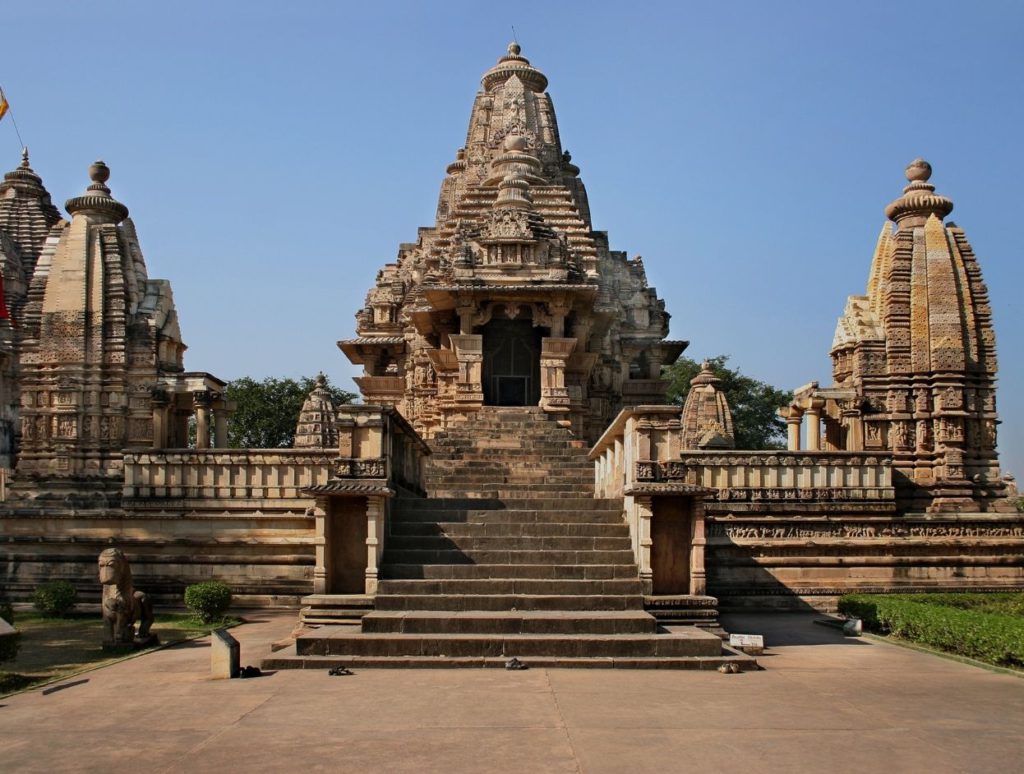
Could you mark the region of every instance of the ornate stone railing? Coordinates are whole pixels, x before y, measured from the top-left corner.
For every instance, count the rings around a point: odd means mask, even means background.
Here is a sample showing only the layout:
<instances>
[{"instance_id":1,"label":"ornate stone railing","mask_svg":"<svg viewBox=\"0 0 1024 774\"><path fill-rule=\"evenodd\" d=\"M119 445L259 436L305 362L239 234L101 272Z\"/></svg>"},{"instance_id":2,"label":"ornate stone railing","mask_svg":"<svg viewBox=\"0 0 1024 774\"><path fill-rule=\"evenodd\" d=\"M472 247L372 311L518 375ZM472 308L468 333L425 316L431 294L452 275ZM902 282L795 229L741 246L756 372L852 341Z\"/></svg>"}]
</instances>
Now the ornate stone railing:
<instances>
[{"instance_id":1,"label":"ornate stone railing","mask_svg":"<svg viewBox=\"0 0 1024 774\"><path fill-rule=\"evenodd\" d=\"M716 500L729 503L874 502L894 501L891 456L858 452L800 452L774 451L683 452L675 459L665 462L637 461L635 477L638 482L679 483L704 487L717 491Z\"/></svg>"},{"instance_id":2,"label":"ornate stone railing","mask_svg":"<svg viewBox=\"0 0 1024 774\"><path fill-rule=\"evenodd\" d=\"M420 494L424 491L423 475L425 459L430 453L429 447L397 410L389 407L364 405L344 405L339 408L337 426L339 438L339 457L334 479L383 479L388 487Z\"/></svg>"},{"instance_id":3,"label":"ornate stone railing","mask_svg":"<svg viewBox=\"0 0 1024 774\"><path fill-rule=\"evenodd\" d=\"M623 409L592 448L589 457L595 464L595 496L612 498L628 495L639 481L637 474L652 459L668 461L680 453L680 408L676 406L640 406L633 408Z\"/></svg>"},{"instance_id":4,"label":"ornate stone railing","mask_svg":"<svg viewBox=\"0 0 1024 774\"><path fill-rule=\"evenodd\" d=\"M249 449L224 450L178 450L129 451L124 454L124 481L123 494L124 498L232 500L298 499L309 496L303 494L304 489L326 482L332 476L339 456L335 450Z\"/></svg>"}]
</instances>

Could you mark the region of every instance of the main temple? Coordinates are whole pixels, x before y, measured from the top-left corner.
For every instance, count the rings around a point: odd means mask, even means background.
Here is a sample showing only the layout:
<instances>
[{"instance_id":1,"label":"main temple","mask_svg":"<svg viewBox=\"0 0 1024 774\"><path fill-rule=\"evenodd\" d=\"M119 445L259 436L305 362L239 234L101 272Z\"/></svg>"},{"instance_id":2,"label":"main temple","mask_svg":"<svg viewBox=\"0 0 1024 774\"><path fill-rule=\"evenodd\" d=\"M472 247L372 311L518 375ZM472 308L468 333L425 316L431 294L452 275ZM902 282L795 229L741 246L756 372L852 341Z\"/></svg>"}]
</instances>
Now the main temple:
<instances>
[{"instance_id":1,"label":"main temple","mask_svg":"<svg viewBox=\"0 0 1024 774\"><path fill-rule=\"evenodd\" d=\"M420 229L417 243L401 245L396 262L383 267L357 318L357 337L338 343L351 361L364 366L365 375L356 379L366 402L396 407L424 436L470 418L481 406L538 406L585 439L595 440L623 406L663 402L665 391L660 368L676 361L688 342L666 340L669 317L653 288L648 287L642 260L609 249L607 234L594 230L580 170L562 147L546 77L514 45L484 76L472 109L465 146L458 149L441 187L434 227Z\"/></svg>"},{"instance_id":2,"label":"main temple","mask_svg":"<svg viewBox=\"0 0 1024 774\"><path fill-rule=\"evenodd\" d=\"M715 635L719 607L830 607L846 592L1019 589L1024 581L1024 517L1013 508L1014 482L999 471L996 447L996 355L987 290L964 230L947 221L953 201L935 192L928 162L912 161L903 194L889 204L863 294L849 297L832 345L833 385L805 384L780 411L789 426L788 449L738 451L731 406L710 364L695 377L683 406L666 405L662 368L675 362L688 342L667 340L669 317L638 259L611 249L607 235L594 229L579 169L562 147L546 77L513 45L482 77L465 140L442 181L435 222L381 269L342 351L365 371L356 379L363 402L338 406L320 383L302 408L292 449L226 449L232 406L221 379L184 369L182 339L168 282L149 278L128 208L112 196L107 165L94 163L86 192L67 201L64 221L26 157L0 184L0 242L5 306L0 309L0 459L6 470L0 508L6 593L24 599L42 579L65 578L98 595L91 569L100 550L115 543L133 562L137 582L159 599L174 601L187 583L215 577L231 584L242 603L299 607L302 627L290 650L267 663L284 667L340 662L385 665L491 664L510 654L564 666L608 658L614 666L692 666L744 660Z\"/></svg>"}]
</instances>

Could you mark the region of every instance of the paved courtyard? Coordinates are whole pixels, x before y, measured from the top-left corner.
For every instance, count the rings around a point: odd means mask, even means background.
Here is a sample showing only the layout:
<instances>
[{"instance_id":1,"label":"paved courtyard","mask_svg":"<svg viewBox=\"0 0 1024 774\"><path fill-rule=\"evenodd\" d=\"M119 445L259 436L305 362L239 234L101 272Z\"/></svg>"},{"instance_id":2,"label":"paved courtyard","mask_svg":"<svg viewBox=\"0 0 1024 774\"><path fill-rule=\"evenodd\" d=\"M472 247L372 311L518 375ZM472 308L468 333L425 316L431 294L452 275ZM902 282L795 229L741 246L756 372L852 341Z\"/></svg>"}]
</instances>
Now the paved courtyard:
<instances>
[{"instance_id":1,"label":"paved courtyard","mask_svg":"<svg viewBox=\"0 0 1024 774\"><path fill-rule=\"evenodd\" d=\"M66 680L60 690L40 690L0 700L0 770L13 772L96 771L194 772L209 771L563 772L756 771L1014 772L1024 770L1024 680L887 644L848 638L812 623L812 614L731 616L732 631L764 632L769 648L762 672L731 675L692 672L589 670L364 670L351 677L330 677L324 672L279 672L248 680L212 681L208 677L210 651L207 639L163 650ZM271 642L291 631L293 615L250 614L252 622L234 631L242 642L242 663L257 663Z\"/></svg>"}]
</instances>

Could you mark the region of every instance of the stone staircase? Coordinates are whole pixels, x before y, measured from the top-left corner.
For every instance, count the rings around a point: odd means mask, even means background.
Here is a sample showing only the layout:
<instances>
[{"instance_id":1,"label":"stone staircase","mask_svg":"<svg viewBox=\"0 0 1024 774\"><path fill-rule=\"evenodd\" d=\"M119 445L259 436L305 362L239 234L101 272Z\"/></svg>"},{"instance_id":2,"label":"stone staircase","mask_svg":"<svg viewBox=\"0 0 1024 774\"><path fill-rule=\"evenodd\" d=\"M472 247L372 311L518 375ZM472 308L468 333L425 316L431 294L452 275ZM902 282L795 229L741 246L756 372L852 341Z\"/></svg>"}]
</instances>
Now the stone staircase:
<instances>
[{"instance_id":1,"label":"stone staircase","mask_svg":"<svg viewBox=\"0 0 1024 774\"><path fill-rule=\"evenodd\" d=\"M622 501L593 498L593 466L587 459L587 448L537 408L483 409L471 422L432 439L427 478L430 496L394 501L374 610L362 616L361 626L325 626L299 634L294 646L263 662L266 668L352 666L501 666L513 655L531 666L583 666L713 668L729 660L747 669L757 665L750 657L724 647L720 637L692 625L669 634L646 612L628 530L622 519Z\"/></svg>"}]
</instances>

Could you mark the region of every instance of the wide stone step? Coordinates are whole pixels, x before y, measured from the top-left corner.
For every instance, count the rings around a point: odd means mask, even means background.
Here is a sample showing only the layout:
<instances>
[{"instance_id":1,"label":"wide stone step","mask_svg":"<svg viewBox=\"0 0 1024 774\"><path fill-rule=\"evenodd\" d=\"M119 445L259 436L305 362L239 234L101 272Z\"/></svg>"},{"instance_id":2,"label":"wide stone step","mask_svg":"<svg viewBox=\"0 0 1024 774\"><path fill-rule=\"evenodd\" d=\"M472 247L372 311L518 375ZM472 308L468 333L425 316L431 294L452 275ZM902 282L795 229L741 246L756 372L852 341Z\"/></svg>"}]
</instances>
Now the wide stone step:
<instances>
[{"instance_id":1,"label":"wide stone step","mask_svg":"<svg viewBox=\"0 0 1024 774\"><path fill-rule=\"evenodd\" d=\"M426 509L397 507L392 514L392 525L419 523L510 524L523 525L532 523L541 524L555 523L564 524L593 524L624 525L621 506L615 509L567 510L514 509L503 510L483 509Z\"/></svg>"},{"instance_id":2,"label":"wide stone step","mask_svg":"<svg viewBox=\"0 0 1024 774\"><path fill-rule=\"evenodd\" d=\"M440 611L389 612L377 611L362 617L362 630L366 633L447 634L651 634L657 630L656 620L648 614L634 611L564 612L531 611L499 612L466 611L460 612Z\"/></svg>"},{"instance_id":3,"label":"wide stone step","mask_svg":"<svg viewBox=\"0 0 1024 774\"><path fill-rule=\"evenodd\" d=\"M622 500L613 498L576 497L540 497L517 501L511 505L498 498L491 498L483 501L479 498L455 497L441 497L413 498L396 499L395 506L399 512L442 509L447 510L524 510L563 511L567 510L578 511L608 510L617 509L621 514L622 508Z\"/></svg>"},{"instance_id":4,"label":"wide stone step","mask_svg":"<svg viewBox=\"0 0 1024 774\"><path fill-rule=\"evenodd\" d=\"M460 595L439 594L431 595L400 595L378 594L376 600L376 610L470 610L493 611L532 610L556 611L591 610L626 610L643 611L643 598L641 594L592 595L502 594L482 594Z\"/></svg>"},{"instance_id":5,"label":"wide stone step","mask_svg":"<svg viewBox=\"0 0 1024 774\"><path fill-rule=\"evenodd\" d=\"M384 553L382 564L553 564L631 564L635 561L631 550L582 550L578 551L538 550L484 550L462 551L455 549L439 550L407 549L399 550L387 548Z\"/></svg>"},{"instance_id":6,"label":"wide stone step","mask_svg":"<svg viewBox=\"0 0 1024 774\"><path fill-rule=\"evenodd\" d=\"M470 487L479 484L512 484L529 485L541 483L560 484L574 488L588 487L586 494L591 492L593 488L592 475L590 481L581 476L566 476L555 474L546 474L541 471L530 473L519 473L476 471L456 471L440 474L435 471L426 476L428 481L433 487L457 485Z\"/></svg>"},{"instance_id":7,"label":"wide stone step","mask_svg":"<svg viewBox=\"0 0 1024 774\"><path fill-rule=\"evenodd\" d=\"M721 638L698 629L674 634L602 634L580 635L553 634L549 635L522 634L517 635L436 634L428 636L416 634L352 632L348 627L325 626L313 633L296 638L296 656L419 656L455 658L464 657L571 657L576 658L627 657L638 658L695 656L712 657L721 656L723 651Z\"/></svg>"},{"instance_id":8,"label":"wide stone step","mask_svg":"<svg viewBox=\"0 0 1024 774\"><path fill-rule=\"evenodd\" d=\"M464 535L430 536L400 536L392 535L387 542L387 551L426 550L455 550L472 554L482 551L508 550L513 551L541 551L545 550L562 551L628 551L632 545L629 536L603 537L569 536L468 536Z\"/></svg>"},{"instance_id":9,"label":"wide stone step","mask_svg":"<svg viewBox=\"0 0 1024 774\"><path fill-rule=\"evenodd\" d=\"M412 564L383 564L380 571L382 579L475 579L506 578L580 580L638 579L637 567L631 562L616 564L462 564L434 565Z\"/></svg>"},{"instance_id":10,"label":"wide stone step","mask_svg":"<svg viewBox=\"0 0 1024 774\"><path fill-rule=\"evenodd\" d=\"M592 596L609 595L633 595L641 593L642 588L638 579L609 579L605 580L492 578L488 579L409 579L401 580L391 579L380 581L378 595L398 595L414 596L421 595L580 595Z\"/></svg>"},{"instance_id":11,"label":"wide stone step","mask_svg":"<svg viewBox=\"0 0 1024 774\"><path fill-rule=\"evenodd\" d=\"M427 489L432 498L501 499L531 499L540 496L557 494L582 498L588 491L586 487L569 487L563 484L522 484L518 485L506 484L480 484L466 486L457 482L445 485L436 485L428 480Z\"/></svg>"},{"instance_id":12,"label":"wide stone step","mask_svg":"<svg viewBox=\"0 0 1024 774\"><path fill-rule=\"evenodd\" d=\"M440 536L461 537L552 537L556 536L591 537L628 537L628 527L618 519L616 523L608 521L566 522L513 521L495 522L489 521L415 522L392 521L390 531L392 536Z\"/></svg>"},{"instance_id":13,"label":"wide stone step","mask_svg":"<svg viewBox=\"0 0 1024 774\"><path fill-rule=\"evenodd\" d=\"M427 510L411 510L397 509L391 513L391 525L420 523L441 524L534 524L624 524L622 509L599 511L562 511L527 509L521 510L496 511L484 509L478 511L470 509L462 510L443 509Z\"/></svg>"},{"instance_id":14,"label":"wide stone step","mask_svg":"<svg viewBox=\"0 0 1024 774\"><path fill-rule=\"evenodd\" d=\"M356 670L369 669L405 669L504 668L509 657L463 657L453 658L445 656L297 656L293 646L286 650L279 651L261 661L261 667L266 671L285 669L329 670L344 667ZM723 646L721 656L639 657L531 657L521 661L530 668L585 669L616 669L715 670L726 664L735 664L740 671L753 671L760 668L755 658Z\"/></svg>"}]
</instances>

